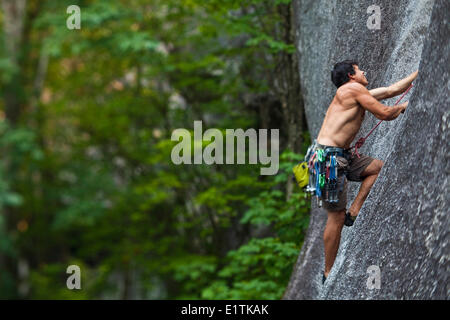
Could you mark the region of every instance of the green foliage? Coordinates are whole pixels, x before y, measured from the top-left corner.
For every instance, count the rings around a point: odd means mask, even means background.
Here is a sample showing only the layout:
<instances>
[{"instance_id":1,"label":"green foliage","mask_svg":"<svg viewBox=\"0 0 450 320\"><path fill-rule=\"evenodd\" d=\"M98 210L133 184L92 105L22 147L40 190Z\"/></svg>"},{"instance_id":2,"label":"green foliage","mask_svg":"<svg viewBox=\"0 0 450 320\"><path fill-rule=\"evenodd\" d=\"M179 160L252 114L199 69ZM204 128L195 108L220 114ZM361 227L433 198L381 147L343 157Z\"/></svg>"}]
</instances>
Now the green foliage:
<instances>
[{"instance_id":1,"label":"green foliage","mask_svg":"<svg viewBox=\"0 0 450 320\"><path fill-rule=\"evenodd\" d=\"M287 198L286 184L300 155L289 152L282 153L279 174L270 177L260 176L258 165L174 165L171 160L171 132L178 127L192 131L193 120L203 120L204 128L217 128L223 132L228 128L261 128L262 124L257 108L248 107L248 95L273 95L268 85L276 55L294 51L293 43L287 43L274 32L284 21L278 9L289 4L287 0L208 1L148 0L81 0L81 30L66 29L66 8L72 1L47 1L29 0L19 66L11 64L4 41L0 41L0 83L8 83L17 75L21 101L19 120L11 126L5 112L0 113L0 150L3 156L0 165L0 258L8 262L0 276L0 297L42 299L142 298L155 299L280 299L302 243L308 220L308 203L298 188ZM82 291L71 291L66 288L66 267L71 264L80 265L82 272ZM25 280L31 289L27 294L20 293L17 263L24 259L29 264L30 273ZM9 102L4 89L1 93L0 107L5 111ZM209 141L196 141L196 145L205 147Z\"/></svg>"},{"instance_id":2,"label":"green foliage","mask_svg":"<svg viewBox=\"0 0 450 320\"><path fill-rule=\"evenodd\" d=\"M84 300L88 298L89 287L89 280L91 273L86 266L79 261L72 261L67 264L63 263L58 263L42 265L39 269L32 271L30 278L30 282L33 292L33 296L35 299L48 300L60 299L67 300ZM68 290L66 283L67 279L71 274L66 274L67 267L73 264L80 267L81 288L80 290L76 289Z\"/></svg>"},{"instance_id":3,"label":"green foliage","mask_svg":"<svg viewBox=\"0 0 450 320\"><path fill-rule=\"evenodd\" d=\"M271 225L283 239L295 242L302 239L303 232L308 224L307 214L309 211L309 201L307 201L306 194L295 185L295 191L290 198L286 200L286 194L277 188L272 188L262 192L256 197L248 199L248 204L250 209L246 211L241 220L242 223L247 223L267 225ZM289 151L284 151L280 157L280 170L279 174L275 176L272 186L292 178L292 168L304 157Z\"/></svg>"},{"instance_id":4,"label":"green foliage","mask_svg":"<svg viewBox=\"0 0 450 320\"><path fill-rule=\"evenodd\" d=\"M217 258L213 256L184 256L177 260L173 260L173 276L176 281L181 284L183 294L177 297L179 299L194 299L198 298L201 289L209 285L209 280L215 277L217 265Z\"/></svg>"},{"instance_id":5,"label":"green foliage","mask_svg":"<svg viewBox=\"0 0 450 320\"><path fill-rule=\"evenodd\" d=\"M18 235L16 230L10 230L8 224L12 222L7 220L6 212L11 212L22 206L27 199L27 195L23 195L20 191L13 189L17 185L29 184L33 172L42 158L43 157L41 149L37 146L35 134L31 130L19 127L13 128L4 122L0 122L0 151L3 156L0 165L0 255L7 259L15 259L19 254L19 250L16 245ZM0 296L7 298L15 298L14 289L15 286L13 272L2 267L0 282ZM13 221L17 222L22 215L17 215Z\"/></svg>"},{"instance_id":6,"label":"green foliage","mask_svg":"<svg viewBox=\"0 0 450 320\"><path fill-rule=\"evenodd\" d=\"M240 220L241 223L248 223L261 226L269 225L277 237L254 238L236 250L230 251L226 258L226 265L218 274L219 278L202 292L202 298L209 299L280 299L288 282L291 272L302 243L304 232L309 222L308 212L309 208L302 192L296 192L286 201L284 192L277 189L277 182L266 183L267 190L252 198L247 201L248 209ZM292 168L302 156L286 150L281 156L280 173L273 181L285 181L286 177L291 176Z\"/></svg>"},{"instance_id":7,"label":"green foliage","mask_svg":"<svg viewBox=\"0 0 450 320\"><path fill-rule=\"evenodd\" d=\"M213 282L210 286L203 290L202 294L202 298L207 299L280 299L284 291L294 263L299 251L299 247L295 243L285 242L281 242L279 238L273 238L269 237L261 239L252 239L246 244L234 251L230 251L227 257L228 264L218 274L218 279Z\"/></svg>"}]
</instances>

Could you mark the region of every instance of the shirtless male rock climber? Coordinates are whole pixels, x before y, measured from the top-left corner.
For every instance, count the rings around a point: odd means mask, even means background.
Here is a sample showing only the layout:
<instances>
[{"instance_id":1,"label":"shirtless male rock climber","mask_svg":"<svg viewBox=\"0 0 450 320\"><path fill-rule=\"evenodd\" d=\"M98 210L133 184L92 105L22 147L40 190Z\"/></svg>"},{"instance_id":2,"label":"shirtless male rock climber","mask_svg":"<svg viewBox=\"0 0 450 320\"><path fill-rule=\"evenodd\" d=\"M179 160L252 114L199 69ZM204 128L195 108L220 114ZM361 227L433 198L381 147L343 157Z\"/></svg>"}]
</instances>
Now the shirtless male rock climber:
<instances>
[{"instance_id":1,"label":"shirtless male rock climber","mask_svg":"<svg viewBox=\"0 0 450 320\"><path fill-rule=\"evenodd\" d=\"M378 100L390 98L403 93L417 76L418 71L388 87L383 87L369 90L365 87L369 84L364 71L360 70L356 61L346 60L336 64L332 72L332 80L338 89L327 111L321 128L317 138L317 147L325 150L330 147L342 148L346 157L338 157L338 168L346 168L346 177L342 192L339 193L339 198L337 203L324 202L323 207L327 211L328 217L324 233L325 266L323 278L324 283L334 263L339 248L341 233L344 223L347 227L352 225L363 204L383 165L383 161L361 154L352 156L348 151L351 143L359 131L367 110L378 119L388 121L396 119L407 107L408 101L397 106L389 107L382 104ZM362 182L358 193L351 206L346 211L347 201L347 180Z\"/></svg>"}]
</instances>

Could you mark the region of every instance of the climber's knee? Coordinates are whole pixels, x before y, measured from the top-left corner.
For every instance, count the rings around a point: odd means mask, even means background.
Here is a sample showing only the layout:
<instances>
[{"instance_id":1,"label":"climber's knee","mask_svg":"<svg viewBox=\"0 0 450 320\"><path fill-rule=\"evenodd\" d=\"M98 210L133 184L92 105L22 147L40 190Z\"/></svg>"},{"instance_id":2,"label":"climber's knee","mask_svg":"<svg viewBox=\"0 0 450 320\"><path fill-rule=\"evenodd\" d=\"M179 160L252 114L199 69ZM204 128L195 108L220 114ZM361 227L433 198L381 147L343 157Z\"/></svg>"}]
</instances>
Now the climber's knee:
<instances>
[{"instance_id":1,"label":"climber's knee","mask_svg":"<svg viewBox=\"0 0 450 320\"><path fill-rule=\"evenodd\" d=\"M380 160L375 160L378 162L379 168L378 173L379 173L384 165L384 161Z\"/></svg>"},{"instance_id":2,"label":"climber's knee","mask_svg":"<svg viewBox=\"0 0 450 320\"><path fill-rule=\"evenodd\" d=\"M327 226L336 226L338 227L343 225L345 218L345 216L346 210L344 209L337 211L327 211L328 217L327 222Z\"/></svg>"},{"instance_id":3,"label":"climber's knee","mask_svg":"<svg viewBox=\"0 0 450 320\"><path fill-rule=\"evenodd\" d=\"M361 177L365 177L373 175L378 175L378 174L381 170L384 164L384 162L383 161L378 159L374 159L364 170L361 174Z\"/></svg>"}]
</instances>

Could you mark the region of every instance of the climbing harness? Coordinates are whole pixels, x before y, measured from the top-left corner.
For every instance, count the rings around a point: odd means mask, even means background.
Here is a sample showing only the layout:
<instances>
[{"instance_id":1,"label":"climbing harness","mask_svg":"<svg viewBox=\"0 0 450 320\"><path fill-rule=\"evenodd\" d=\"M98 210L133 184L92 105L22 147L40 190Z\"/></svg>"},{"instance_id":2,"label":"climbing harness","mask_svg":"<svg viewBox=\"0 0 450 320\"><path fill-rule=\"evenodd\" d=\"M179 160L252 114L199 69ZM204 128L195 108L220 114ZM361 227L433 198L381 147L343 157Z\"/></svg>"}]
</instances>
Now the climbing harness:
<instances>
[{"instance_id":1,"label":"climbing harness","mask_svg":"<svg viewBox=\"0 0 450 320\"><path fill-rule=\"evenodd\" d=\"M355 145L350 148L351 149L355 148L355 149L352 153L352 157L355 153L359 159L360 157L360 156L358 152L358 148L361 148L365 142L365 141L371 134L379 125L384 120L380 120L377 125L373 128L372 129L365 137L361 137L355 144ZM394 106L398 104L408 92L411 88L413 86L412 82L410 85L403 94L397 101L394 105Z\"/></svg>"}]
</instances>

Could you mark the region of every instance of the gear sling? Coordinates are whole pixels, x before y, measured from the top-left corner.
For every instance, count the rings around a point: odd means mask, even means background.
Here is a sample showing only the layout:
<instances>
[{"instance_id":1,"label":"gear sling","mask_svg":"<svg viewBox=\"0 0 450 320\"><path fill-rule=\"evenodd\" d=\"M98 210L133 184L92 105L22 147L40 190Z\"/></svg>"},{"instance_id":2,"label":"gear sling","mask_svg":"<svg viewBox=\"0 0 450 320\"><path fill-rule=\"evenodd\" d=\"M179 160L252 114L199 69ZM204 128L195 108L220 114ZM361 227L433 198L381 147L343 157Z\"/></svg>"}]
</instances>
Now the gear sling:
<instances>
[{"instance_id":1,"label":"gear sling","mask_svg":"<svg viewBox=\"0 0 450 320\"><path fill-rule=\"evenodd\" d=\"M294 167L293 171L296 179L300 187L304 189L306 193L316 196L320 208L322 205L322 200L332 203L337 203L339 200L339 194L343 189L344 182L346 171L339 172L337 157L343 157L347 159L349 155L348 151L338 147L333 147L321 146L314 139L314 143L309 148L305 157L305 161ZM305 171L306 175L309 179L305 179Z\"/></svg>"}]
</instances>

